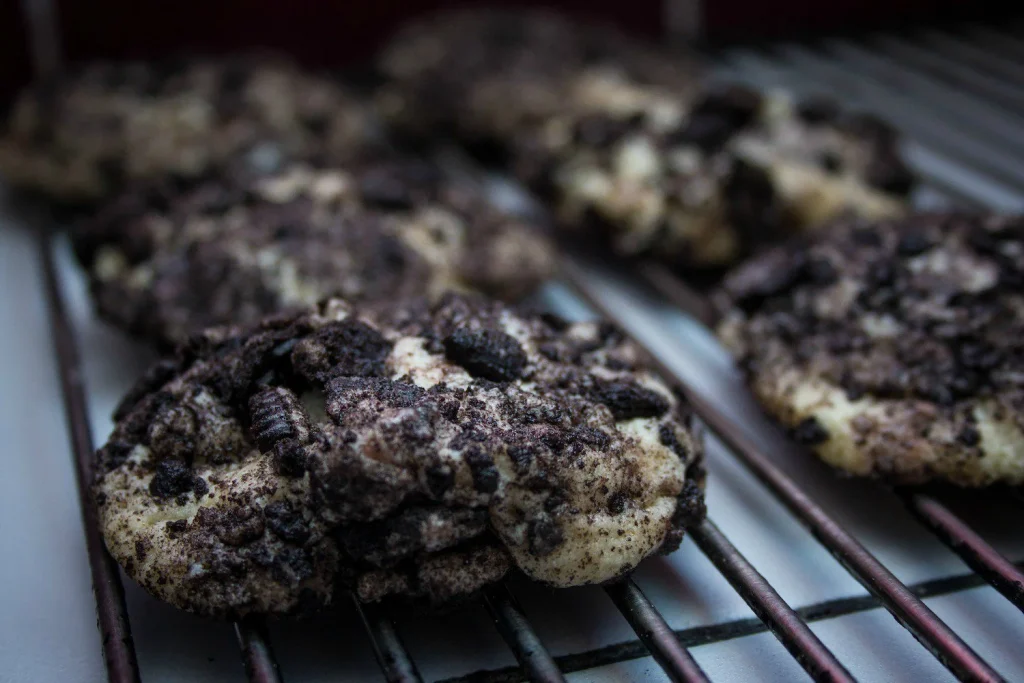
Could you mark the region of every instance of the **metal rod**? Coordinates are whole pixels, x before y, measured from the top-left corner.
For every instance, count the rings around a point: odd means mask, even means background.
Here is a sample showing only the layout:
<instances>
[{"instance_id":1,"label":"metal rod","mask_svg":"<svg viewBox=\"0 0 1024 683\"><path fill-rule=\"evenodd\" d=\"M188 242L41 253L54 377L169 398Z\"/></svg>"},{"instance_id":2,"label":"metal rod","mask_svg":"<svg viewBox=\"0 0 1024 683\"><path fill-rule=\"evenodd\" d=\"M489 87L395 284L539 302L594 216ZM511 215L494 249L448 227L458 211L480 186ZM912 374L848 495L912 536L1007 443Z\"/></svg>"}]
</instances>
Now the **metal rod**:
<instances>
[{"instance_id":1,"label":"metal rod","mask_svg":"<svg viewBox=\"0 0 1024 683\"><path fill-rule=\"evenodd\" d=\"M246 673L251 683L281 683L282 679L270 645L269 637L264 624L256 621L245 620L240 622L235 622L234 627Z\"/></svg>"},{"instance_id":2,"label":"metal rod","mask_svg":"<svg viewBox=\"0 0 1024 683\"><path fill-rule=\"evenodd\" d=\"M906 505L917 518L932 531L972 569L982 577L1020 610L1024 612L1024 573L985 541L967 524L938 501L929 496L907 492L898 492Z\"/></svg>"},{"instance_id":3,"label":"metal rod","mask_svg":"<svg viewBox=\"0 0 1024 683\"><path fill-rule=\"evenodd\" d=\"M655 659L671 680L677 683L700 683L709 681L706 675L686 649L681 644L662 616L631 578L608 586L605 590Z\"/></svg>"},{"instance_id":4,"label":"metal rod","mask_svg":"<svg viewBox=\"0 0 1024 683\"><path fill-rule=\"evenodd\" d=\"M663 264L652 261L645 261L638 264L637 269L643 278L657 291L663 294L675 305L679 307L705 325L711 325L714 317L714 312L709 302L697 292L683 283Z\"/></svg>"},{"instance_id":5,"label":"metal rod","mask_svg":"<svg viewBox=\"0 0 1024 683\"><path fill-rule=\"evenodd\" d=\"M354 594L352 599L366 629L376 658L386 680L390 683L422 683L422 679L414 662L405 647L393 622L373 608L362 604Z\"/></svg>"},{"instance_id":6,"label":"metal rod","mask_svg":"<svg viewBox=\"0 0 1024 683\"><path fill-rule=\"evenodd\" d=\"M565 679L554 660L532 628L518 602L506 586L502 584L484 591L484 603L500 634L512 650L528 679L536 683L564 683Z\"/></svg>"},{"instance_id":7,"label":"metal rod","mask_svg":"<svg viewBox=\"0 0 1024 683\"><path fill-rule=\"evenodd\" d=\"M765 484L829 551L837 561L865 586L922 644L961 680L1002 681L1002 677L971 649L967 644L904 585L859 542L836 522L791 479L772 462L771 456L762 450L759 443L745 433L730 418L697 392L685 377L669 368L648 348L649 353L661 372L677 381L697 415L715 432L749 470ZM593 292L585 274L570 258L563 261L563 272L575 289L603 315L615 320L615 313Z\"/></svg>"},{"instance_id":8,"label":"metal rod","mask_svg":"<svg viewBox=\"0 0 1024 683\"><path fill-rule=\"evenodd\" d=\"M1002 52L1004 58L1019 62L1024 66L1024 43L1009 35L986 27L975 26L968 31L968 35L990 47Z\"/></svg>"},{"instance_id":9,"label":"metal rod","mask_svg":"<svg viewBox=\"0 0 1024 683\"><path fill-rule=\"evenodd\" d=\"M983 48L959 38L933 31L928 31L922 36L922 40L936 53L953 56L964 61L975 65L977 73L996 73L1003 81L1005 85L1024 82L1023 65L1016 61L1004 58L996 54L992 50Z\"/></svg>"},{"instance_id":10,"label":"metal rod","mask_svg":"<svg viewBox=\"0 0 1024 683\"><path fill-rule=\"evenodd\" d=\"M983 99L966 97L962 89L948 84L922 71L917 71L876 50L869 50L847 41L836 41L828 43L828 50L846 66L884 86L899 90L938 107L944 118L954 122L959 121L972 126L972 137L982 140L1001 149L1018 151L1024 148L1024 144L1018 139L1024 120L1017 108L1009 111L990 105Z\"/></svg>"},{"instance_id":11,"label":"metal rod","mask_svg":"<svg viewBox=\"0 0 1024 683\"><path fill-rule=\"evenodd\" d=\"M104 658L110 683L134 683L140 680L139 671L118 566L106 550L99 528L97 508L94 504L91 488L93 477L93 443L87 412L81 363L73 331L68 319L54 261L52 231L48 224L38 227L38 245L48 306L53 346L59 373L89 563Z\"/></svg>"},{"instance_id":12,"label":"metal rod","mask_svg":"<svg viewBox=\"0 0 1024 683\"><path fill-rule=\"evenodd\" d=\"M853 677L769 583L722 533L712 521L706 519L699 527L690 530L690 534L699 547L745 601L759 619L763 621L812 678L817 681L855 681Z\"/></svg>"},{"instance_id":13,"label":"metal rod","mask_svg":"<svg viewBox=\"0 0 1024 683\"><path fill-rule=\"evenodd\" d=\"M880 49L905 63L985 98L1004 107L1010 108L1024 106L1024 90L986 72L966 65L939 51L927 50L902 40L880 35L872 38L870 47L875 50Z\"/></svg>"},{"instance_id":14,"label":"metal rod","mask_svg":"<svg viewBox=\"0 0 1024 683\"><path fill-rule=\"evenodd\" d=\"M42 82L51 81L58 73L61 62L61 55L56 5L54 0L22 0L21 4L27 26L33 70L37 79Z\"/></svg>"},{"instance_id":15,"label":"metal rod","mask_svg":"<svg viewBox=\"0 0 1024 683\"><path fill-rule=\"evenodd\" d=\"M963 209L978 210L993 209L988 204L971 195L965 193L958 188L944 181L938 182L933 179L928 179L923 184L942 195L956 205Z\"/></svg>"}]
</instances>

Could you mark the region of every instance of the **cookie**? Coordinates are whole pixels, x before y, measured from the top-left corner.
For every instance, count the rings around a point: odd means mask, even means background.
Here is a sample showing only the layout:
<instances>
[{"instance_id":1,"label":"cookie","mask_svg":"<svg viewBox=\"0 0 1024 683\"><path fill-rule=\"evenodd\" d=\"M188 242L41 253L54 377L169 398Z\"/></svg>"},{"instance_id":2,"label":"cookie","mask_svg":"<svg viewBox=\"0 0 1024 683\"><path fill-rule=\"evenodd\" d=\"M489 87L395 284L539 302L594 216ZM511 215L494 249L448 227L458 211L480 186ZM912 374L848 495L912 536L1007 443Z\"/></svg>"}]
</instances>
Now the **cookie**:
<instances>
[{"instance_id":1,"label":"cookie","mask_svg":"<svg viewBox=\"0 0 1024 683\"><path fill-rule=\"evenodd\" d=\"M410 129L407 119L435 133L454 136L471 149L484 148L489 161L497 161L555 208L558 224L575 240L594 236L620 256L654 258L680 269L722 269L765 244L814 227L846 213L879 219L903 214L914 178L900 156L898 134L880 119L843 112L832 102L818 97L795 103L780 95L767 95L740 86L708 86L691 60L595 30L579 29L541 13L522 19L473 12L449 23L417 25L398 37L382 59L382 69L392 82L380 98L383 116L401 131Z\"/></svg>"},{"instance_id":2,"label":"cookie","mask_svg":"<svg viewBox=\"0 0 1024 683\"><path fill-rule=\"evenodd\" d=\"M311 610L330 602L339 585L352 590L365 602L398 597L440 606L468 596L514 569L555 588L605 582L627 573L650 554L675 550L686 528L704 517L702 452L688 409L678 396L640 365L639 351L612 326L597 323L569 324L554 317L534 315L481 298L449 295L436 305L412 304L388 310L355 308L334 298L307 314L271 319L247 330L238 327L209 330L181 349L177 360L157 366L121 404L114 433L99 452L95 491L106 545L131 577L156 596L188 611L223 617Z\"/></svg>"},{"instance_id":3,"label":"cookie","mask_svg":"<svg viewBox=\"0 0 1024 683\"><path fill-rule=\"evenodd\" d=\"M252 323L265 315L310 306L333 294L355 302L384 302L421 295L437 298L446 290L479 291L508 300L521 299L542 283L554 269L554 248L543 232L494 208L482 193L465 183L447 179L431 164L398 160L338 169L291 165L273 174L218 174L185 188L175 183L152 184L124 193L73 235L80 258L88 267L96 308L103 319L155 345L168 348L208 325Z\"/></svg>"},{"instance_id":4,"label":"cookie","mask_svg":"<svg viewBox=\"0 0 1024 683\"><path fill-rule=\"evenodd\" d=\"M899 156L897 134L883 122L870 117L843 114L823 100L794 103L780 95L767 95L739 86L714 87L689 100L667 89L638 85L609 74L597 74L578 81L565 97L576 105L517 142L517 175L542 193L555 207L559 225L570 234L598 233L619 256L655 258L677 268L722 268L766 244L820 225L845 213L880 219L904 214L913 178Z\"/></svg>"},{"instance_id":5,"label":"cookie","mask_svg":"<svg viewBox=\"0 0 1024 683\"><path fill-rule=\"evenodd\" d=\"M738 358L756 396L768 411L829 464L851 474L876 477L906 485L938 480L965 487L1024 483L1024 313L1024 218L951 214L925 214L891 221L844 220L812 238L777 247L729 274L715 300L724 314L717 332Z\"/></svg>"},{"instance_id":6,"label":"cookie","mask_svg":"<svg viewBox=\"0 0 1024 683\"><path fill-rule=\"evenodd\" d=\"M286 160L348 161L377 144L374 120L367 105L331 79L308 73L283 58L250 56L233 58L170 60L160 63L98 63L85 67L48 90L34 89L21 94L0 133L0 176L15 188L73 207L90 207L120 190L127 181L167 177L196 177L237 157L259 168L273 167Z\"/></svg>"},{"instance_id":7,"label":"cookie","mask_svg":"<svg viewBox=\"0 0 1024 683\"><path fill-rule=\"evenodd\" d=\"M564 93L569 81L593 70L610 69L627 72L629 77L645 84L656 83L683 91L694 81L695 68L688 59L653 48L604 25L585 23L543 10L505 10L493 9L448 11L407 26L397 34L378 58L378 69L386 80L378 95L378 107L393 129L407 138L422 141L452 135L469 144L492 151L507 146L508 137L557 113L565 107Z\"/></svg>"}]
</instances>

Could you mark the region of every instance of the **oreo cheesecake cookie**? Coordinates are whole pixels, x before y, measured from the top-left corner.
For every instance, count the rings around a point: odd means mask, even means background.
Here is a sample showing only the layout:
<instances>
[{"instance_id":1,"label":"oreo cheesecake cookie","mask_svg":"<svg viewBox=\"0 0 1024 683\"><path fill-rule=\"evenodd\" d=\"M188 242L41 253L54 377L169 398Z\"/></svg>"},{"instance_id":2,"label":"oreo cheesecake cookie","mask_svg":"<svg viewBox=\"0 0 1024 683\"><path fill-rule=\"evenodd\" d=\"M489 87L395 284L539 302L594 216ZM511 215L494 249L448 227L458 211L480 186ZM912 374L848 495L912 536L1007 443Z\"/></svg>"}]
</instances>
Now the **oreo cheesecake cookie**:
<instances>
[{"instance_id":1,"label":"oreo cheesecake cookie","mask_svg":"<svg viewBox=\"0 0 1024 683\"><path fill-rule=\"evenodd\" d=\"M653 258L680 269L720 269L768 244L845 214L879 218L902 215L914 178L900 156L898 134L878 118L842 112L831 100L816 97L800 102L738 86L707 86L694 60L653 48L611 32L573 26L561 19L539 13L517 18L496 13L470 12L408 28L383 54L380 67L389 80L379 99L382 116L400 131L421 127L413 136L453 137L504 167L554 207L558 225L574 239L595 237L620 256Z\"/></svg>"},{"instance_id":2,"label":"oreo cheesecake cookie","mask_svg":"<svg viewBox=\"0 0 1024 683\"><path fill-rule=\"evenodd\" d=\"M101 318L159 347L171 347L201 328L223 324L247 324L267 315L310 306L328 296L341 296L351 301L384 303L412 296L439 297L445 290L478 291L506 300L521 299L541 284L554 269L554 246L540 230L494 208L486 197L467 183L447 179L431 164L396 160L335 170L292 164L272 174L222 173L183 188L156 183L124 193L74 234L78 255L89 271L93 297Z\"/></svg>"},{"instance_id":3,"label":"oreo cheesecake cookie","mask_svg":"<svg viewBox=\"0 0 1024 683\"><path fill-rule=\"evenodd\" d=\"M154 595L182 609L213 617L305 613L330 603L343 587L365 601L400 598L441 606L466 597L515 570L555 588L600 583L625 575L647 556L676 549L686 528L704 518L702 448L683 400L640 365L639 352L613 327L599 323L568 324L553 317L531 315L482 298L450 295L434 305L412 304L386 312L355 308L335 298L305 314L268 319L251 328L209 329L145 376L117 410L115 431L98 454L95 493L106 546L129 575Z\"/></svg>"},{"instance_id":4,"label":"oreo cheesecake cookie","mask_svg":"<svg viewBox=\"0 0 1024 683\"><path fill-rule=\"evenodd\" d=\"M480 153L501 156L508 150L509 139L561 112L567 104L564 93L572 80L594 71L613 70L641 84L658 84L684 93L694 83L697 70L690 59L649 46L605 25L582 23L545 10L505 10L493 9L448 11L407 26L396 35L378 58L378 68L385 81L376 99L381 113L392 129L409 140L421 141L454 136Z\"/></svg>"},{"instance_id":5,"label":"oreo cheesecake cookie","mask_svg":"<svg viewBox=\"0 0 1024 683\"><path fill-rule=\"evenodd\" d=\"M1024 483L1024 290L1024 218L952 214L925 214L889 221L844 220L810 239L795 241L767 252L730 273L716 299L723 316L717 332L736 357L764 408L830 465L850 474L877 477L896 483L948 482L963 487Z\"/></svg>"},{"instance_id":6,"label":"oreo cheesecake cookie","mask_svg":"<svg viewBox=\"0 0 1024 683\"><path fill-rule=\"evenodd\" d=\"M638 85L604 73L577 81L567 96L577 106L517 141L517 174L549 199L557 211L558 225L571 234L598 233L619 256L653 258L679 268L719 269L765 245L847 214L875 219L902 215L914 179L898 154L898 134L874 116L844 114L829 101L818 99L795 103L780 95L766 95L738 85L710 88L690 100L666 89Z\"/></svg>"},{"instance_id":7,"label":"oreo cheesecake cookie","mask_svg":"<svg viewBox=\"0 0 1024 683\"><path fill-rule=\"evenodd\" d=\"M258 168L271 168L285 161L347 162L375 146L378 134L369 106L330 78L315 75L280 57L249 56L214 59L169 60L161 63L98 63L83 67L51 88L27 90L15 103L6 122L0 125L0 175L11 187L74 208L90 207L110 196L131 181L160 179L166 176L191 179L236 159Z\"/></svg>"}]
</instances>

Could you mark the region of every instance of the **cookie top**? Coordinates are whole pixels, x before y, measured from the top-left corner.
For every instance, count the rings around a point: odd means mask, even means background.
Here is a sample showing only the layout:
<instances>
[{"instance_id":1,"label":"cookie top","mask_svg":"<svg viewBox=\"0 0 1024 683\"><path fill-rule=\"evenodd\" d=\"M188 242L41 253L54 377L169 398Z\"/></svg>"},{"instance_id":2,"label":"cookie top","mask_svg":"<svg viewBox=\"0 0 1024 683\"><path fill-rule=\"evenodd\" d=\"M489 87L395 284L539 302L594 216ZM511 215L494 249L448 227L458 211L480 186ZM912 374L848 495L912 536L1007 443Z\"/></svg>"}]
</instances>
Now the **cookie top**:
<instances>
[{"instance_id":1,"label":"cookie top","mask_svg":"<svg viewBox=\"0 0 1024 683\"><path fill-rule=\"evenodd\" d=\"M611 27L584 23L542 10L505 10L493 9L448 11L409 25L399 32L382 53L377 66L388 81L379 94L380 111L396 130L413 138L432 138L440 134L454 134L465 143L502 144L500 139L559 112L565 105L564 93L570 80L594 70L612 69L642 83L655 83L684 91L694 80L695 67L687 60L633 39Z\"/></svg>"},{"instance_id":2,"label":"cookie top","mask_svg":"<svg viewBox=\"0 0 1024 683\"><path fill-rule=\"evenodd\" d=\"M192 178L237 158L262 169L290 160L348 161L374 146L377 134L369 108L332 79L308 73L284 58L251 55L218 59L167 60L161 63L97 63L84 67L49 90L26 90L15 104L5 125L0 123L0 174L11 186L72 206L90 206L114 193L127 181L175 176Z\"/></svg>"},{"instance_id":3,"label":"cookie top","mask_svg":"<svg viewBox=\"0 0 1024 683\"><path fill-rule=\"evenodd\" d=\"M484 195L464 182L449 180L430 164L397 160L334 170L293 164L274 174L222 173L183 188L175 182L149 184L124 193L74 234L78 254L89 270L93 295L102 318L159 346L171 346L203 327L221 324L246 324L269 314L311 305L332 294L357 302L386 302L419 294L435 298L447 289L480 291L508 300L520 299L542 283L554 268L554 247L540 230L494 208Z\"/></svg>"},{"instance_id":4,"label":"cookie top","mask_svg":"<svg viewBox=\"0 0 1024 683\"><path fill-rule=\"evenodd\" d=\"M441 604L470 594L516 567L533 579L558 587L604 582L624 574L651 553L675 549L686 527L703 517L702 451L687 410L676 394L639 365L638 350L606 323L568 324L553 317L531 315L481 298L450 295L436 305L415 304L385 312L354 309L340 300L329 300L312 313L269 320L251 329L223 328L206 332L144 378L117 410L115 432L98 454L96 493L107 548L133 578L159 597L192 612L225 617L312 609L330 601L335 584L353 588L363 601L399 596Z\"/></svg>"},{"instance_id":5,"label":"cookie top","mask_svg":"<svg viewBox=\"0 0 1024 683\"><path fill-rule=\"evenodd\" d=\"M874 475L904 484L940 479L963 486L1024 482L1024 347L1024 218L951 214L925 214L888 222L844 221L810 240L796 241L763 254L730 274L716 300L724 312L718 333L737 356L765 408L833 466L858 475Z\"/></svg>"},{"instance_id":6,"label":"cookie top","mask_svg":"<svg viewBox=\"0 0 1024 683\"><path fill-rule=\"evenodd\" d=\"M533 131L527 131L515 140L517 174L549 197L555 205L564 230L600 232L620 255L653 257L680 267L721 267L791 233L804 231L845 213L874 218L902 215L914 179L898 153L898 136L887 124L870 116L844 114L829 100L813 99L796 103L781 95L767 95L739 85L709 87L693 97L604 74L578 80L565 98L574 104Z\"/></svg>"}]
</instances>

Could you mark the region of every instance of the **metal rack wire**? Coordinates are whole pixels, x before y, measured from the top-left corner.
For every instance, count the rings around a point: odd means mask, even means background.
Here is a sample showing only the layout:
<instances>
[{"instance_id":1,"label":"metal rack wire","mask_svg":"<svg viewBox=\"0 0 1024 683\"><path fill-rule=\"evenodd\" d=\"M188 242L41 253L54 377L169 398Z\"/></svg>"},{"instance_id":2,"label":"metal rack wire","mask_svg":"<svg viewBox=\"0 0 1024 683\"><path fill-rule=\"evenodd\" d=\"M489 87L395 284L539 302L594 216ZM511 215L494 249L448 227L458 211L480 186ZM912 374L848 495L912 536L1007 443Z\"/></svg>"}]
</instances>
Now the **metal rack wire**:
<instances>
[{"instance_id":1,"label":"metal rack wire","mask_svg":"<svg viewBox=\"0 0 1024 683\"><path fill-rule=\"evenodd\" d=\"M793 48L781 51L782 57L753 53L724 55L724 62L736 76L803 88L809 84L825 90L837 88L895 120L912 141L910 158L939 191L965 204L1003 209L1024 208L1024 168L1008 155L993 153L993 137L947 139L948 126L920 117L929 97L950 98L961 85L977 97L959 103L955 115L967 121L973 112L1010 127L1013 118L1002 112L993 120L994 107L1005 106L989 78L973 82L965 69L983 68L990 51L995 62L1024 65L1024 44L1007 34L996 34L1000 40L985 39L985 50L967 42L968 64L942 81L928 65L950 61L932 50L944 37L934 35L913 43L884 39L871 42L884 47L881 59L898 67L882 79L878 62L850 59L858 48L844 44L826 45L824 51ZM664 373L680 382L701 419L839 562L934 655L961 680L998 681L1002 677L924 604L919 594L901 582L771 460L745 430L655 356ZM86 398L75 335L68 319L58 279L51 232L40 231L39 242L55 352L60 375L108 677L115 683L141 680L117 566L104 549L90 495L93 443L86 417ZM808 626L809 614L791 608L710 519L690 533L697 546L815 681L853 681L852 676ZM1019 608L1024 609L1024 574L937 499L908 490L897 493L915 516L986 581ZM704 681L709 680L658 611L631 580L606 587L607 594L672 681ZM487 592L482 601L527 678L533 681L563 681L558 661L548 653L510 589L503 584ZM392 620L372 606L356 605L386 681L410 682L422 679ZM266 683L282 681L265 628L257 621L234 624L243 663L250 681ZM671 301L695 317L710 322L702 298L661 268L641 265L636 271ZM570 257L563 272L568 281L595 309L615 320L621 316L600 297L587 270ZM983 180L981 185L959 184L925 162L938 158L958 160ZM917 84L905 95L896 91L908 82ZM1014 130L1024 131L1024 118Z\"/></svg>"},{"instance_id":2,"label":"metal rack wire","mask_svg":"<svg viewBox=\"0 0 1024 683\"><path fill-rule=\"evenodd\" d=\"M393 622L377 613L372 608L362 605L353 595L353 603L361 618L372 645L376 659L386 680L390 682L415 683L422 680L415 664L405 648Z\"/></svg>"}]
</instances>

